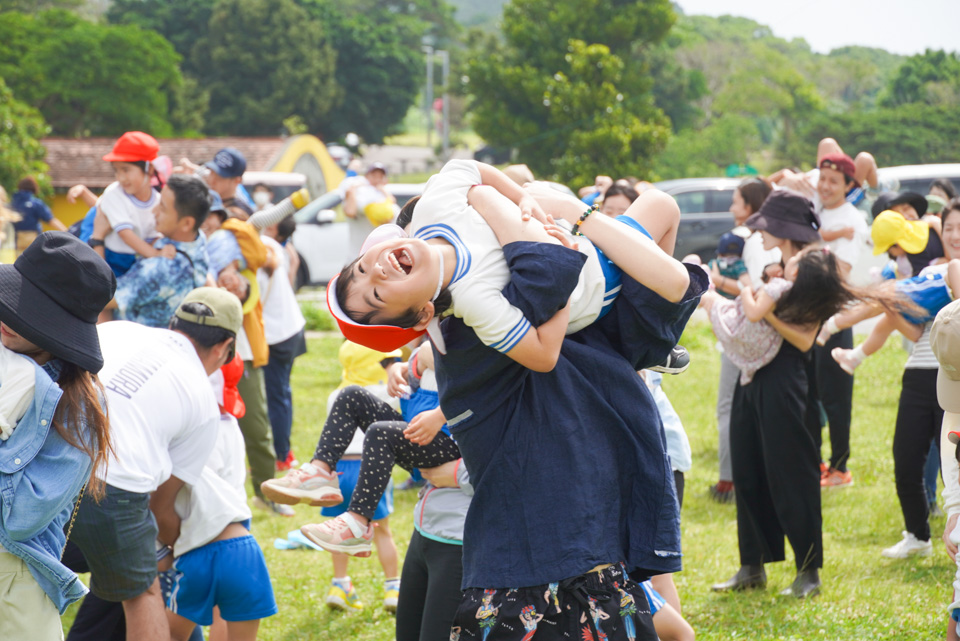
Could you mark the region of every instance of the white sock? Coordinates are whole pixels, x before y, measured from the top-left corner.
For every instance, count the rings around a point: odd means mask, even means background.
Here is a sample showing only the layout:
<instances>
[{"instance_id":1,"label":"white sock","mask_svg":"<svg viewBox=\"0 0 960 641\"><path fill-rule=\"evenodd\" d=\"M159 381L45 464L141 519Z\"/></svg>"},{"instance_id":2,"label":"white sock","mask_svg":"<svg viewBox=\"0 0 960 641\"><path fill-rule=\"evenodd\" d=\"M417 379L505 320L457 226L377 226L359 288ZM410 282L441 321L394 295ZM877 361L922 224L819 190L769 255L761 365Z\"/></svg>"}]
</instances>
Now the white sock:
<instances>
[{"instance_id":1,"label":"white sock","mask_svg":"<svg viewBox=\"0 0 960 641\"><path fill-rule=\"evenodd\" d=\"M400 578L394 578L392 579L385 579L384 584L384 589L387 590L393 589L398 591L400 588Z\"/></svg>"},{"instance_id":2,"label":"white sock","mask_svg":"<svg viewBox=\"0 0 960 641\"><path fill-rule=\"evenodd\" d=\"M346 592L350 592L352 585L349 575L341 578L335 577L332 580L332 584L340 588Z\"/></svg>"},{"instance_id":3,"label":"white sock","mask_svg":"<svg viewBox=\"0 0 960 641\"><path fill-rule=\"evenodd\" d=\"M356 538L362 538L363 534L366 532L367 528L357 521L357 519L348 513L344 513L341 517Z\"/></svg>"},{"instance_id":4,"label":"white sock","mask_svg":"<svg viewBox=\"0 0 960 641\"><path fill-rule=\"evenodd\" d=\"M828 319L824 325L824 329L831 335L835 334L841 331L836 322L836 318L837 317L833 316Z\"/></svg>"},{"instance_id":5,"label":"white sock","mask_svg":"<svg viewBox=\"0 0 960 641\"><path fill-rule=\"evenodd\" d=\"M320 472L320 469L308 462L301 465L300 469L307 472L311 475L315 475Z\"/></svg>"},{"instance_id":6,"label":"white sock","mask_svg":"<svg viewBox=\"0 0 960 641\"><path fill-rule=\"evenodd\" d=\"M851 357L859 364L863 362L867 356L863 351L862 345L859 345L851 351Z\"/></svg>"}]
</instances>

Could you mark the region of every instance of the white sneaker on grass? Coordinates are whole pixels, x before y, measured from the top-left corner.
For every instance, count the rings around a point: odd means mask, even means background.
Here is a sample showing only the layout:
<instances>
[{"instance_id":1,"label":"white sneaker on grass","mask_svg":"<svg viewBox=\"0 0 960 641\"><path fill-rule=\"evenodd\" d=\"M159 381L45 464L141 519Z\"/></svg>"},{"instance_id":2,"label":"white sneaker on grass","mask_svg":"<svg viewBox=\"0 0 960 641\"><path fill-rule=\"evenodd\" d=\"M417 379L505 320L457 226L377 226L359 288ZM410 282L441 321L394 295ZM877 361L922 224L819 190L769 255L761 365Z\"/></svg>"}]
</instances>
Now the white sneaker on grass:
<instances>
[{"instance_id":1,"label":"white sneaker on grass","mask_svg":"<svg viewBox=\"0 0 960 641\"><path fill-rule=\"evenodd\" d=\"M338 473L325 471L306 462L297 469L290 469L284 477L264 481L261 485L261 490L266 498L279 504L294 505L303 502L315 507L330 507L338 505L343 502L343 497L339 488Z\"/></svg>"},{"instance_id":2,"label":"white sneaker on grass","mask_svg":"<svg viewBox=\"0 0 960 641\"><path fill-rule=\"evenodd\" d=\"M905 559L911 556L929 556L932 552L932 545L931 541L922 541L918 539L910 532L902 531L903 539L896 544L883 550L881 554L885 557L896 559Z\"/></svg>"}]
</instances>

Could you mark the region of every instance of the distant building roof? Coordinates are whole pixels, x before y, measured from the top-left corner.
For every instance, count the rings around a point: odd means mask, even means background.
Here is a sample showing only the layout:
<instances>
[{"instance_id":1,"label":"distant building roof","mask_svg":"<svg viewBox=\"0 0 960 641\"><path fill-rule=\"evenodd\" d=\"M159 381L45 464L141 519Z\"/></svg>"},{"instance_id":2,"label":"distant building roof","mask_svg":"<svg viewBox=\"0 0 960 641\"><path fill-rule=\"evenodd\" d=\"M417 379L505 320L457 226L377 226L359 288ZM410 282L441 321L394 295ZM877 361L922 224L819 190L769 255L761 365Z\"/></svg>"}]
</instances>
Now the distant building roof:
<instances>
[{"instance_id":1,"label":"distant building roof","mask_svg":"<svg viewBox=\"0 0 960 641\"><path fill-rule=\"evenodd\" d=\"M54 188L68 188L77 184L83 184L92 189L103 189L115 180L111 165L101 159L112 147L116 138L91 138L81 139L59 138L46 138L41 141L47 151L46 161L50 167L50 174ZM278 137L264 138L242 137L199 139L160 139L160 154L169 156L175 166L183 156L198 164L211 160L217 151L225 147L234 147L246 156L248 170L269 170L275 162L287 139Z\"/></svg>"}]
</instances>

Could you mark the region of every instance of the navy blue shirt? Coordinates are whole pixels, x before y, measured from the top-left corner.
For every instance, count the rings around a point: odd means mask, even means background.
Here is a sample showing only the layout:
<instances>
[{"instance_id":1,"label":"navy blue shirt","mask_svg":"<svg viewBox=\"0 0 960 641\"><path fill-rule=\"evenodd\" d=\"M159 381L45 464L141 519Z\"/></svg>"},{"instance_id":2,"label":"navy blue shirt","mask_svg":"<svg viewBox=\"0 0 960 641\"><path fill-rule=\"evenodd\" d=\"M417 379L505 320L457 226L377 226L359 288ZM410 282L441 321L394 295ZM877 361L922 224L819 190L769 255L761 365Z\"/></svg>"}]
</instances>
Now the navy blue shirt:
<instances>
[{"instance_id":1,"label":"navy blue shirt","mask_svg":"<svg viewBox=\"0 0 960 641\"><path fill-rule=\"evenodd\" d=\"M608 315L564 341L557 367L549 373L535 373L480 342L472 330L458 318L448 318L441 323L448 354L436 354L441 403L476 491L465 522L463 587L506 588L537 586L585 573L599 564L624 561L630 571L646 574L680 570L679 512L665 437L655 403L635 370L661 362L677 341L708 282L703 270L690 270L691 286L681 303L670 303L625 275L620 296ZM560 246L534 243L512 243L503 248L512 273L504 294L537 327L565 304L577 281L584 256Z\"/></svg>"},{"instance_id":2,"label":"navy blue shirt","mask_svg":"<svg viewBox=\"0 0 960 641\"><path fill-rule=\"evenodd\" d=\"M41 221L49 222L53 219L53 215L49 207L30 191L20 190L13 195L10 205L12 209L21 215L22 220L14 223L14 230L19 231L42 231Z\"/></svg>"}]
</instances>

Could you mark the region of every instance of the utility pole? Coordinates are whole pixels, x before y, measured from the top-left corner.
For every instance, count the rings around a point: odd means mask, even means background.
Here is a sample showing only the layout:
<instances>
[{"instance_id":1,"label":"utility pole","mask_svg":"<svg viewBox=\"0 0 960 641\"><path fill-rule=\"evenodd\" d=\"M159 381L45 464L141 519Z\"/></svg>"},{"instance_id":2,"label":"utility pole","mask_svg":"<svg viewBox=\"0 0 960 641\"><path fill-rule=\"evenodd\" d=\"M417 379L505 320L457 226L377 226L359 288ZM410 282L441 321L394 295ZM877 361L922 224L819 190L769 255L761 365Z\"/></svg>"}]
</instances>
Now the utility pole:
<instances>
[{"instance_id":1,"label":"utility pole","mask_svg":"<svg viewBox=\"0 0 960 641\"><path fill-rule=\"evenodd\" d=\"M432 141L433 117L432 119L434 77L433 66L433 56L434 50L431 45L424 45L422 49L426 55L426 77L425 100L425 105L424 109L426 121L427 146L432 147L431 139Z\"/></svg>"},{"instance_id":2,"label":"utility pole","mask_svg":"<svg viewBox=\"0 0 960 641\"><path fill-rule=\"evenodd\" d=\"M449 150L450 146L449 97L448 92L450 65L450 60L449 51L445 50L439 50L435 52L441 57L442 63L442 78L443 92L442 99L443 103L442 110L442 154L444 163L449 160L450 152Z\"/></svg>"}]
</instances>

